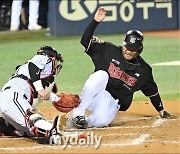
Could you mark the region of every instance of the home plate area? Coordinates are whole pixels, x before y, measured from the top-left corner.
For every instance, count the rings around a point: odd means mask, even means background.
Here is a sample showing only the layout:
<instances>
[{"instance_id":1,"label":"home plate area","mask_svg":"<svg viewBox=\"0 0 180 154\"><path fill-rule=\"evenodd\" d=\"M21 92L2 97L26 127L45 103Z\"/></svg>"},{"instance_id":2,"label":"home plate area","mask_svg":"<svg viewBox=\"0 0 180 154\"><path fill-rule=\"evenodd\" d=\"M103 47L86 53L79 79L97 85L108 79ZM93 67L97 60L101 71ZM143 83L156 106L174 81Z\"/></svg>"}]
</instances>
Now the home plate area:
<instances>
[{"instance_id":1,"label":"home plate area","mask_svg":"<svg viewBox=\"0 0 180 154\"><path fill-rule=\"evenodd\" d=\"M35 139L22 138L6 137L0 137L0 152L8 152L13 153L17 152L26 153L180 153L180 125L179 121L180 119L178 107L179 101L175 101L170 103L171 107L167 111L173 114L172 118L168 119L163 119L159 116L157 116L157 112L148 107L150 105L143 103L135 103L133 108L128 111L123 113L119 112L113 122L108 127L100 128L89 128L85 130L81 129L68 129L64 132L64 136L60 137L60 144L58 145L38 144ZM52 119L56 113L52 112L54 114L49 114L45 117ZM167 102L167 108L169 103Z\"/></svg>"},{"instance_id":2,"label":"home plate area","mask_svg":"<svg viewBox=\"0 0 180 154\"><path fill-rule=\"evenodd\" d=\"M86 131L82 130L78 130L81 131L85 131L80 133L88 134L89 135L93 130L93 134L95 134L101 136L101 143L98 148L105 147L113 147L128 146L139 145L143 143L153 143L151 142L168 143L178 144L180 143L179 138L178 138L174 140L161 140L161 136L160 138L156 138L157 135L158 137L158 133L156 136L157 129L165 129L172 123L180 121L178 116L174 117L174 119L163 119L158 116L154 117L134 118L128 119L130 118L119 119L115 119L112 124L108 127L100 128L88 128ZM68 131L79 131L76 129L71 129Z\"/></svg>"}]
</instances>

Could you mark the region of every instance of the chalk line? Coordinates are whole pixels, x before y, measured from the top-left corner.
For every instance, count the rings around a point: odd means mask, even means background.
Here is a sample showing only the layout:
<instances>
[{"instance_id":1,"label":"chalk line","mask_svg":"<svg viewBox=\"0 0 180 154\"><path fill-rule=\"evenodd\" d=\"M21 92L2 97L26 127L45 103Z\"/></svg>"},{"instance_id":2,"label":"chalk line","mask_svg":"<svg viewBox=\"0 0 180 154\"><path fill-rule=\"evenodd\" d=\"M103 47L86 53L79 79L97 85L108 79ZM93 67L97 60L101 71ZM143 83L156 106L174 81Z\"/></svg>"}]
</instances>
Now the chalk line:
<instances>
[{"instance_id":1,"label":"chalk line","mask_svg":"<svg viewBox=\"0 0 180 154\"><path fill-rule=\"evenodd\" d=\"M152 125L152 127L156 127L159 126L165 122L167 120L160 118L162 119L157 119Z\"/></svg>"},{"instance_id":2,"label":"chalk line","mask_svg":"<svg viewBox=\"0 0 180 154\"><path fill-rule=\"evenodd\" d=\"M144 142L150 135L148 134L142 134L139 138L133 139L131 142L132 145L138 145Z\"/></svg>"},{"instance_id":3,"label":"chalk line","mask_svg":"<svg viewBox=\"0 0 180 154\"><path fill-rule=\"evenodd\" d=\"M160 127L161 123L157 122L155 123L159 123L157 126L157 124L150 125L136 126L118 126L104 127L94 127L85 129L84 131L96 130L100 130L113 129L136 129L151 128L158 127L158 125L159 125ZM84 129L79 129L74 128L66 130L67 131L75 131L82 130Z\"/></svg>"},{"instance_id":4,"label":"chalk line","mask_svg":"<svg viewBox=\"0 0 180 154\"><path fill-rule=\"evenodd\" d=\"M42 145L44 146L39 146L23 147L10 147L0 148L0 150L8 151L12 151L16 152L18 150L27 150L44 149L63 149L63 147L58 145L53 145L55 146L49 145ZM142 138L142 135L139 139L138 144L136 140L134 144L135 145L139 145L143 143L163 143L176 144L180 144L180 141L166 140L161 141L155 140L147 140L148 136L143 136ZM119 147L128 146L132 146L133 144L132 142L128 142L126 143L114 143L110 144L112 143L102 144L101 143L100 148L103 147ZM91 147L95 147L91 145L92 146L73 146L68 145L67 149L70 148L80 148L82 149L84 147L84 148Z\"/></svg>"},{"instance_id":5,"label":"chalk line","mask_svg":"<svg viewBox=\"0 0 180 154\"><path fill-rule=\"evenodd\" d=\"M111 134L102 135L103 137L116 136L134 136L139 134L137 133L138 134L134 133L129 133L121 134L117 133L119 134L115 133L111 133Z\"/></svg>"},{"instance_id":6,"label":"chalk line","mask_svg":"<svg viewBox=\"0 0 180 154\"><path fill-rule=\"evenodd\" d=\"M154 66L180 66L180 61L173 61L169 62L164 62L152 64Z\"/></svg>"},{"instance_id":7,"label":"chalk line","mask_svg":"<svg viewBox=\"0 0 180 154\"><path fill-rule=\"evenodd\" d=\"M98 130L113 129L129 129L133 128L131 129L136 128L136 129L151 128L157 127L159 126L167 120L165 119L159 118L161 119L157 119L152 125L136 126L113 126L109 127L97 128L96 127L84 129L78 129L74 128L66 130L64 133L64 135L70 136L75 135L77 134L75 133L82 133L93 130ZM130 119L130 120L128 118L127 121L132 121L140 120L149 119L158 118L156 117L145 117L145 118ZM9 136L0 136L0 139L10 138L23 139L24 139L23 137ZM126 121L126 119L116 119L115 118L116 122L125 121ZM180 120L178 119L166 119L169 121ZM79 131L77 132L72 132L74 131Z\"/></svg>"},{"instance_id":8,"label":"chalk line","mask_svg":"<svg viewBox=\"0 0 180 154\"><path fill-rule=\"evenodd\" d=\"M140 134L140 136L136 138L131 140L132 141L126 141L123 143L103 143L99 146L102 147L119 147L126 146L139 145L143 143L153 143L151 142L160 143L165 143L176 144L180 144L180 141L168 140L162 140L164 141L156 140L150 140L147 138L151 135L149 134ZM26 150L43 149L63 149L63 145L43 145L39 146L23 147L10 147L0 148L0 150L5 150L3 151L10 150L10 151L17 150ZM89 147L91 148L95 146L93 145L87 145L83 146L77 145L76 146L68 145L67 148L84 148L82 147L86 148ZM122 135L138 135L136 134L131 133L129 134L120 134ZM114 134L116 133L112 134L109 134L110 137L112 135L120 135L119 134ZM102 135L104 136L108 136L108 135Z\"/></svg>"},{"instance_id":9,"label":"chalk line","mask_svg":"<svg viewBox=\"0 0 180 154\"><path fill-rule=\"evenodd\" d=\"M101 147L114 146L118 147L116 146L125 146L138 145L144 142L147 137L149 137L149 134L141 134L140 137L134 139L128 142L122 143L111 144L105 143L107 144L103 143L99 146ZM55 146L49 145L41 145L43 146L39 146L23 147L10 147L0 148L0 150L24 150L41 149L45 148L56 149L63 149L63 145L53 145ZM85 147L94 147L94 145L86 145L82 146L78 145L74 146L70 145L67 145L67 149L68 147L71 148L69 147L77 148L82 147L80 148Z\"/></svg>"},{"instance_id":10,"label":"chalk line","mask_svg":"<svg viewBox=\"0 0 180 154\"><path fill-rule=\"evenodd\" d=\"M152 125L136 126L117 126L101 128L88 128L86 131L90 130L99 129L109 129L130 128L150 128L157 127L164 123L167 120L165 119L163 119L159 118L161 119L156 119ZM146 140L150 135L151 134L140 134L142 135L138 138L136 138L127 143L120 143L112 144L108 143L104 145L103 143L101 146L122 146L135 145L140 144ZM51 149L61 148L59 147L48 145L42 145L44 146L40 146L24 147L20 147L4 148L0 148L0 150L19 150L31 149L48 148L53 148ZM139 133L138 134L130 133L125 134L121 134L111 133L113 134L102 135L105 136L114 136L112 135L121 136L129 136L138 135ZM17 139L26 139L24 138L14 137L10 137L4 138L6 137L0 137L0 141L2 139L10 139L8 138ZM142 118L132 119L130 120L151 119L155 117L145 117L147 118ZM175 143L179 143L179 141L163 141L164 142ZM73 132L65 132L67 136L68 135L72 135ZM156 140L149 140L152 142L156 142ZM167 119L169 120L178 120L176 119ZM72 130L75 131L75 129ZM161 142L163 142L162 141L158 141ZM78 128L77 130L79 131ZM125 120L124 118L123 120ZM86 130L82 130L84 131Z\"/></svg>"},{"instance_id":11,"label":"chalk line","mask_svg":"<svg viewBox=\"0 0 180 154\"><path fill-rule=\"evenodd\" d=\"M147 140L147 142L151 142L164 143L176 144L180 144L180 139L179 141L169 140Z\"/></svg>"}]
</instances>

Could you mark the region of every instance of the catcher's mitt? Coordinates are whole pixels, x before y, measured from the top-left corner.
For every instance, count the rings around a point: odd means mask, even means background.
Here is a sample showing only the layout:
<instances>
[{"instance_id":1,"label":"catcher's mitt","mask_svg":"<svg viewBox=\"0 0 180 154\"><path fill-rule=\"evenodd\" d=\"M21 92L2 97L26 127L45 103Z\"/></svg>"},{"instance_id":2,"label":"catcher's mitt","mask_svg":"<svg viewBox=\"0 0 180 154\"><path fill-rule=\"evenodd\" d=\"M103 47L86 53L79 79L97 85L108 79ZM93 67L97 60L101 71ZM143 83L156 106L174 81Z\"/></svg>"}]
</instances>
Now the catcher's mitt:
<instances>
[{"instance_id":1,"label":"catcher's mitt","mask_svg":"<svg viewBox=\"0 0 180 154\"><path fill-rule=\"evenodd\" d=\"M73 108L77 107L80 103L80 99L78 95L70 94L61 93L56 95L61 99L57 102L52 102L53 105L58 111L67 113L68 112L72 110Z\"/></svg>"}]
</instances>

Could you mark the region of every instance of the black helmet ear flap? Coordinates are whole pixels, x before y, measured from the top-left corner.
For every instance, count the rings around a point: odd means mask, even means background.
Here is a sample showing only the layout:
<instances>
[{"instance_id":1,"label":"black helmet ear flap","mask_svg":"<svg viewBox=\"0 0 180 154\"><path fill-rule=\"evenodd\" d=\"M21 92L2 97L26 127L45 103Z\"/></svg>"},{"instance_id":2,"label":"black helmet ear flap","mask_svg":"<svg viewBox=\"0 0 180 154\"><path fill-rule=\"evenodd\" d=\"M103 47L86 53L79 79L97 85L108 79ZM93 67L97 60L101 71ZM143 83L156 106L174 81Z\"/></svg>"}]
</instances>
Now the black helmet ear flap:
<instances>
[{"instance_id":1,"label":"black helmet ear flap","mask_svg":"<svg viewBox=\"0 0 180 154\"><path fill-rule=\"evenodd\" d=\"M138 50L138 51L139 56L142 52L143 50L143 46L142 48Z\"/></svg>"}]
</instances>

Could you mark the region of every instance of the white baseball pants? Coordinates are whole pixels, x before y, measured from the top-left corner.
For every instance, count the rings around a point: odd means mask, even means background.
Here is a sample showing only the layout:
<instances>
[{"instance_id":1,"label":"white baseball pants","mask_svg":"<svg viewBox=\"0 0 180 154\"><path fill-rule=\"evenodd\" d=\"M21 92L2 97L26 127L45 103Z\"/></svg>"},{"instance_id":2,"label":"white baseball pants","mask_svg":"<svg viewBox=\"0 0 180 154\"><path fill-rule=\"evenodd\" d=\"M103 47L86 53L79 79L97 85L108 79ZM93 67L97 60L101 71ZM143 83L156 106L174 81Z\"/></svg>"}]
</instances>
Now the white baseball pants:
<instances>
[{"instance_id":1,"label":"white baseball pants","mask_svg":"<svg viewBox=\"0 0 180 154\"><path fill-rule=\"evenodd\" d=\"M13 0L12 4L11 15L11 26L17 27L18 28L20 24L20 17L22 5L23 0ZM27 27L32 27L37 24L39 15L39 0L30 0L29 3L29 26Z\"/></svg>"},{"instance_id":2,"label":"white baseball pants","mask_svg":"<svg viewBox=\"0 0 180 154\"><path fill-rule=\"evenodd\" d=\"M89 127L102 127L107 126L112 122L116 115L120 107L117 102L111 95L108 91L105 90L106 86L108 82L109 76L107 72L100 70L90 75L90 76L87 80L83 88L81 95L81 101L80 105L73 110L73 118L74 118L79 115L83 116L85 115L85 111L86 109L92 113L87 117L87 122Z\"/></svg>"},{"instance_id":3,"label":"white baseball pants","mask_svg":"<svg viewBox=\"0 0 180 154\"><path fill-rule=\"evenodd\" d=\"M26 110L28 109L32 109L32 107L31 106L23 96L23 94L18 92L14 92L10 90L7 90L0 92L0 114L5 120L6 121L15 127L17 131L25 132L25 133L30 136L34 135L30 132L30 130L29 126L25 123L25 118Z\"/></svg>"},{"instance_id":4,"label":"white baseball pants","mask_svg":"<svg viewBox=\"0 0 180 154\"><path fill-rule=\"evenodd\" d=\"M32 107L24 96L22 92L15 92L9 89L10 90L7 90L0 92L0 116L4 118L6 122L7 122L14 126L16 130L20 134L24 135L25 132L28 136L32 136L34 135L31 131L31 129L28 123L27 122L27 118L25 121L26 115L27 108L28 109L32 109ZM44 120L40 120L36 122L36 127L46 130L50 130L52 128L52 124L49 122Z\"/></svg>"}]
</instances>

